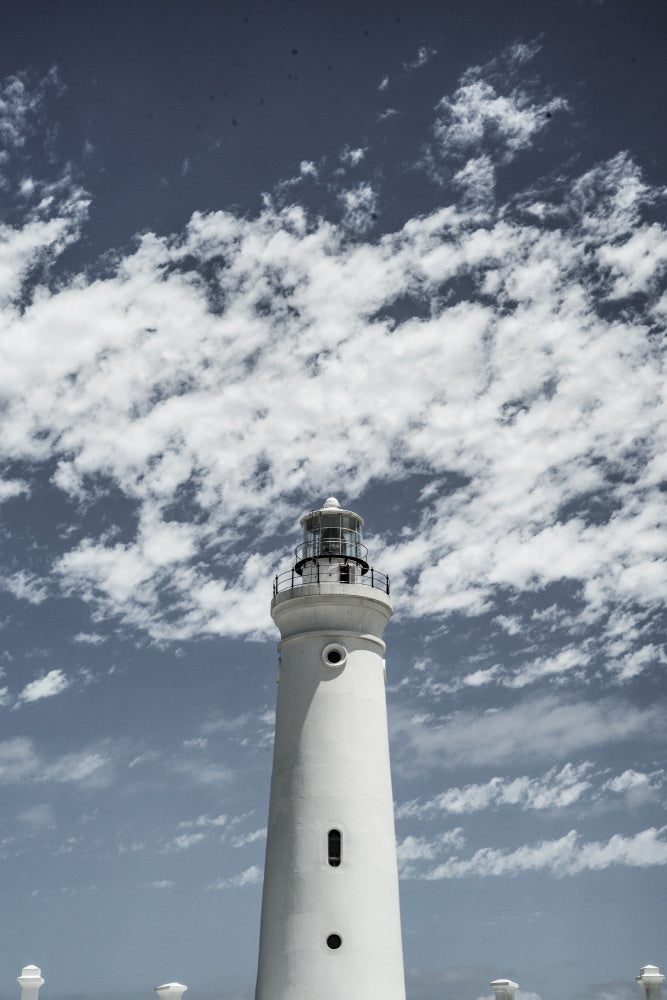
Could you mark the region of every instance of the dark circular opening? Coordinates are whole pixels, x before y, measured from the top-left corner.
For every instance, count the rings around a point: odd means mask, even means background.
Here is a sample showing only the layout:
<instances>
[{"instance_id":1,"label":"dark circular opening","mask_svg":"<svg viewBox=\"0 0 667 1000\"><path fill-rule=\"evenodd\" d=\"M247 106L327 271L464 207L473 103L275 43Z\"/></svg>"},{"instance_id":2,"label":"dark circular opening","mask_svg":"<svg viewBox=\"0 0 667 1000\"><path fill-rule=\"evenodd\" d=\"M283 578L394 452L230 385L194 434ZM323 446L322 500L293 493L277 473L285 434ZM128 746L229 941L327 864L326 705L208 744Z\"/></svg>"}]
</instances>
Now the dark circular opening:
<instances>
[{"instance_id":1,"label":"dark circular opening","mask_svg":"<svg viewBox=\"0 0 667 1000\"><path fill-rule=\"evenodd\" d=\"M326 943L328 947L333 950L339 949L342 943L342 938L337 934L332 934L328 936Z\"/></svg>"},{"instance_id":2,"label":"dark circular opening","mask_svg":"<svg viewBox=\"0 0 667 1000\"><path fill-rule=\"evenodd\" d=\"M340 651L335 649L331 649L327 654L327 659L329 663L339 663L342 659L342 655Z\"/></svg>"}]
</instances>

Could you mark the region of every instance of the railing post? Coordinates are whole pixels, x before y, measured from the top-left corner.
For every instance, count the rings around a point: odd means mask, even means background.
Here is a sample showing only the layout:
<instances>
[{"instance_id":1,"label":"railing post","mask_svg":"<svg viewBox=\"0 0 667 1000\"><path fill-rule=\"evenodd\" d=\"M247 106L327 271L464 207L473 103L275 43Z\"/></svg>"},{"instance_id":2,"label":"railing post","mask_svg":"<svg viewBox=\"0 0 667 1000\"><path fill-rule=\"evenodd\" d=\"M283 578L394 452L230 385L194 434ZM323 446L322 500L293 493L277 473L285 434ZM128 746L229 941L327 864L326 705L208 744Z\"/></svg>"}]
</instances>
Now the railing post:
<instances>
[{"instance_id":1,"label":"railing post","mask_svg":"<svg viewBox=\"0 0 667 1000\"><path fill-rule=\"evenodd\" d=\"M389 577L387 574L386 579L386 592L388 596L390 593L390 584Z\"/></svg>"},{"instance_id":2,"label":"railing post","mask_svg":"<svg viewBox=\"0 0 667 1000\"><path fill-rule=\"evenodd\" d=\"M374 569L375 568L371 567L371 587L374 588Z\"/></svg>"},{"instance_id":3,"label":"railing post","mask_svg":"<svg viewBox=\"0 0 667 1000\"><path fill-rule=\"evenodd\" d=\"M294 587L294 568L292 568L291 575L291 589L295 588Z\"/></svg>"}]
</instances>

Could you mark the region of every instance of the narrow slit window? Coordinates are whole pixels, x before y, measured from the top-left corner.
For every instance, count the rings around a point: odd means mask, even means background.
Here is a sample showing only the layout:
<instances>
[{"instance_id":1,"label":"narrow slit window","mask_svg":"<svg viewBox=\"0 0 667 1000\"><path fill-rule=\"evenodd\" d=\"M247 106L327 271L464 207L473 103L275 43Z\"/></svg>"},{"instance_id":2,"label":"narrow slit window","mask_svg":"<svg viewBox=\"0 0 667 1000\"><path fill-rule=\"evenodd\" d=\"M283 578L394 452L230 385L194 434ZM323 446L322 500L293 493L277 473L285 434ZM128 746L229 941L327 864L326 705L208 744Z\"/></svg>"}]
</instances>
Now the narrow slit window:
<instances>
[{"instance_id":1,"label":"narrow slit window","mask_svg":"<svg viewBox=\"0 0 667 1000\"><path fill-rule=\"evenodd\" d=\"M337 829L330 829L328 835L328 862L331 867L340 867L342 858L342 838L341 831Z\"/></svg>"}]
</instances>

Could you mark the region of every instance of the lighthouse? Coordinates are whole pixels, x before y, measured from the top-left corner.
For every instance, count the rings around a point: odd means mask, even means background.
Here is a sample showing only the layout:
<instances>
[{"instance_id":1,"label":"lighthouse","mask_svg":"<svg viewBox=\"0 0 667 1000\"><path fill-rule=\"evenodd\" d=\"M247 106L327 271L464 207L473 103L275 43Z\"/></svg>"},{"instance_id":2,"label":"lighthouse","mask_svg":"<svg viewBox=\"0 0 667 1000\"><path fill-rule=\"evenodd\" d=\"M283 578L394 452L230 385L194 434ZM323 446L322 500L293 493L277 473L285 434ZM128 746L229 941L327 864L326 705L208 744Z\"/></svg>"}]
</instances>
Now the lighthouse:
<instances>
[{"instance_id":1,"label":"lighthouse","mask_svg":"<svg viewBox=\"0 0 667 1000\"><path fill-rule=\"evenodd\" d=\"M331 498L321 507L302 516L303 542L296 548L293 568L275 579L271 614L280 632L275 740L268 824L256 1000L405 1000L396 852L387 724L383 633L392 612L388 578L370 567L362 537L363 519Z\"/></svg>"}]
</instances>

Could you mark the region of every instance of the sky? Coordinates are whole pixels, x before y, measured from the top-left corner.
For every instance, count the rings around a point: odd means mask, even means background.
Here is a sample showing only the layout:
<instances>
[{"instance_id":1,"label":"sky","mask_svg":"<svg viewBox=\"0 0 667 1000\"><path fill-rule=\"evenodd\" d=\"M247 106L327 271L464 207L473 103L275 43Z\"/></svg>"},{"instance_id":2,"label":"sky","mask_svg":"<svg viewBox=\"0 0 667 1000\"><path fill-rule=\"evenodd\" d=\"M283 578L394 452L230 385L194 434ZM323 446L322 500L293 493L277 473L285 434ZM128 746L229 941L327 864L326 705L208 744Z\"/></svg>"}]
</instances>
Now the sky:
<instances>
[{"instance_id":1,"label":"sky","mask_svg":"<svg viewBox=\"0 0 667 1000\"><path fill-rule=\"evenodd\" d=\"M0 640L0 1000L17 997L16 975L31 962L43 969L42 1000L148 998L160 982L184 982L192 999L251 1000L255 980L275 702L278 635L269 616L273 574L291 567L301 514L332 496L364 517L371 562L391 578L395 613L387 631L387 691L408 1000L484 1000L499 976L520 983L519 1000L637 1000L640 966L665 965L667 802L665 646L667 443L664 360L667 262L664 7L650 0L304 2L25 2L7 7L0 36Z\"/></svg>"}]
</instances>

